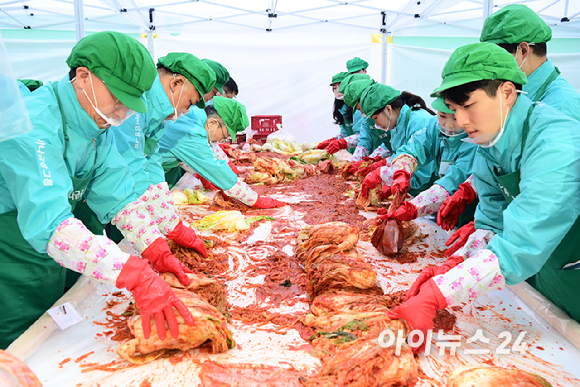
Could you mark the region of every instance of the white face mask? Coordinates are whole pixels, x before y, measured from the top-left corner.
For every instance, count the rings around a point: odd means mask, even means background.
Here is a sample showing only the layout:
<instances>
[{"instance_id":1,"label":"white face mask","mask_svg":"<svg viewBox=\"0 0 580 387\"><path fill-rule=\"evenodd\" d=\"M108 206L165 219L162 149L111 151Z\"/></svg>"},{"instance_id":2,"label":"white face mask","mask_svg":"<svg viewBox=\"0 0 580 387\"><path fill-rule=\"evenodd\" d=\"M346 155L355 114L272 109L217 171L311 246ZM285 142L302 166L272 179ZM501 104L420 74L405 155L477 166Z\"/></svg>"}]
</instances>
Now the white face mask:
<instances>
[{"instance_id":1,"label":"white face mask","mask_svg":"<svg viewBox=\"0 0 580 387\"><path fill-rule=\"evenodd\" d=\"M185 111L182 111L178 113L177 109L177 105L179 104L185 84L183 84L181 88L180 94L176 105L175 103L173 93L174 92L171 93L172 101L172 105L174 108L174 113L173 118L170 119L170 122L174 123L175 122L180 118L188 113L189 113L189 109ZM173 79L175 79L176 74L173 74Z\"/></svg>"},{"instance_id":2,"label":"white face mask","mask_svg":"<svg viewBox=\"0 0 580 387\"><path fill-rule=\"evenodd\" d=\"M93 108L101 118L107 122L107 128L111 126L117 127L121 125L124 121L135 113L134 111L128 110L126 115L124 119L117 119L108 117L99 110L95 92L93 86L91 73L89 71L89 76L91 84L92 91L93 97L95 100L95 105L91 100L84 89L81 89L90 103ZM72 81L71 82L76 80L76 76ZM115 104L120 101L116 100Z\"/></svg>"},{"instance_id":3,"label":"white face mask","mask_svg":"<svg viewBox=\"0 0 580 387\"><path fill-rule=\"evenodd\" d=\"M476 144L484 148L489 148L495 145L499 140L504 132L505 121L506 122L509 115L510 106L508 104L505 118L503 118L502 93L500 86L499 98L500 104L500 130L495 133L489 133L478 136L474 138L466 138L461 140L463 141Z\"/></svg>"},{"instance_id":4,"label":"white face mask","mask_svg":"<svg viewBox=\"0 0 580 387\"><path fill-rule=\"evenodd\" d=\"M465 132L463 128L459 128L459 129L445 127L438 123L438 128L441 133L448 137L454 137L459 136L464 134Z\"/></svg>"}]
</instances>

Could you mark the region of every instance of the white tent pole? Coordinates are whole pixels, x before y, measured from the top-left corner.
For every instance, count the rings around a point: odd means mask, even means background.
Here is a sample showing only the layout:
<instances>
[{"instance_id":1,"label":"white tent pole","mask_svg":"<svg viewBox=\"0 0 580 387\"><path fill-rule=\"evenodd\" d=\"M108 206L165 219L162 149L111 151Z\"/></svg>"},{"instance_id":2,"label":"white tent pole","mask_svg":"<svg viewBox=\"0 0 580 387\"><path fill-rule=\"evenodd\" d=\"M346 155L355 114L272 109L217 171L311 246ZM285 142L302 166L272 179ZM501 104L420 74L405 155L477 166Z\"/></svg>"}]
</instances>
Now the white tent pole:
<instances>
[{"instance_id":1,"label":"white tent pole","mask_svg":"<svg viewBox=\"0 0 580 387\"><path fill-rule=\"evenodd\" d=\"M74 0L75 27L76 33L76 38L77 42L81 40L85 36L84 21L84 15L83 0Z\"/></svg>"},{"instance_id":2,"label":"white tent pole","mask_svg":"<svg viewBox=\"0 0 580 387\"><path fill-rule=\"evenodd\" d=\"M484 0L483 5L483 18L484 20L493 13L493 0Z\"/></svg>"},{"instance_id":3,"label":"white tent pole","mask_svg":"<svg viewBox=\"0 0 580 387\"><path fill-rule=\"evenodd\" d=\"M382 26L381 30L382 36L382 58L381 79L381 83L386 84L388 52L388 40L389 34L386 29L387 16L386 12L381 12L382 18Z\"/></svg>"},{"instance_id":4,"label":"white tent pole","mask_svg":"<svg viewBox=\"0 0 580 387\"><path fill-rule=\"evenodd\" d=\"M154 62L155 60L154 37L154 32L156 28L154 23L155 15L155 9L150 7L149 12L149 23L150 21L148 36L148 49L152 58L153 58Z\"/></svg>"}]
</instances>

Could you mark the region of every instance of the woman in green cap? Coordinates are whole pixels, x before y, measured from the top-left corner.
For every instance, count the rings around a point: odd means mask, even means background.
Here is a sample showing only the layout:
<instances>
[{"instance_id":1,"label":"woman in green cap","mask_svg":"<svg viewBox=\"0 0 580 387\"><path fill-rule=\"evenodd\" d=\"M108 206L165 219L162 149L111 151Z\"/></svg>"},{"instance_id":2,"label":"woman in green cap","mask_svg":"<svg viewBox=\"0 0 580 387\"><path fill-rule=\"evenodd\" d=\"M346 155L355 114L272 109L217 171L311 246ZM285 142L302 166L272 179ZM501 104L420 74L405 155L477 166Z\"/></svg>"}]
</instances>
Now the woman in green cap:
<instances>
[{"instance_id":1,"label":"woman in green cap","mask_svg":"<svg viewBox=\"0 0 580 387\"><path fill-rule=\"evenodd\" d=\"M476 145L462 140L468 137L463 128L458 126L453 112L445 104L443 97L437 97L431 106L437 111L437 116L430 119L426 127L414 133L407 144L398 149L393 158L392 167L394 178L398 182L391 187L393 191L407 191L410 187L410 180L416 170L435 160L439 179L429 188L419 194L410 201L404 201L394 213L388 215L379 210L382 219L394 218L403 221L408 221L437 212L444 201L457 190L460 184L464 182L467 177L471 175L473 162L477 149Z\"/></svg>"},{"instance_id":2,"label":"woman in green cap","mask_svg":"<svg viewBox=\"0 0 580 387\"><path fill-rule=\"evenodd\" d=\"M150 262L158 272L181 272L184 267L173 257L156 257L150 261L124 253L105 236L92 234L71 212L80 201L85 200L103 224L112 221L128 233L139 248L162 237L146 209L138 202L133 189L134 182L125 162L116 149L110 127L121 123L135 111L145 112L147 108L142 98L143 93L151 88L155 78L155 67L148 51L136 40L124 34L113 32L100 32L85 37L76 44L67 60L71 72L61 80L41 87L24 100L34 129L29 133L0 143L0 248L0 306L3 311L0 315L0 348L5 348L50 307L63 293L67 268L131 291L143 317L145 337L149 337L151 316L155 319L160 338L166 338L166 321L173 338L178 336L174 306L190 325L194 323L191 315L165 282L150 267Z\"/></svg>"},{"instance_id":3,"label":"woman in green cap","mask_svg":"<svg viewBox=\"0 0 580 387\"><path fill-rule=\"evenodd\" d=\"M359 134L360 126L363 120L362 115L358 112L353 113L352 107L347 106L343 100L344 96L339 91L342 81L348 76L348 72L341 72L333 75L330 85L335 96L333 113L334 123L340 126L340 133L329 139L323 141L318 144L316 149L327 149L330 144L337 140L346 139L351 136ZM355 148L353 147L348 148L349 152L353 153Z\"/></svg>"},{"instance_id":4,"label":"woman in green cap","mask_svg":"<svg viewBox=\"0 0 580 387\"><path fill-rule=\"evenodd\" d=\"M224 97L216 96L213 100L213 105L206 106L205 111L207 115L201 126L198 120L187 115L174 123L170 123L160 142L163 161L168 183L172 185L178 181L182 174L182 169L198 176L207 188L213 185L224 192L227 196L236 199L253 208L269 208L285 206L285 204L269 197L259 195L237 177L228 164L227 156L223 159L218 158L215 149L209 144L224 140L229 136L235 136L237 132L245 130L249 123L244 106L235 100Z\"/></svg>"},{"instance_id":5,"label":"woman in green cap","mask_svg":"<svg viewBox=\"0 0 580 387\"><path fill-rule=\"evenodd\" d=\"M503 48L514 56L518 65L527 77L527 82L522 89L532 101L540 101L557 109L580 122L580 94L561 76L559 71L547 57L547 43L552 37L552 30L545 21L526 5L518 4L512 4L505 7L489 16L485 21L480 38L481 42L494 43ZM447 230L454 228L459 216L465 209L477 197L471 176L455 194L445 202L438 216L438 224ZM475 231L472 223L457 231L448 244L458 240L452 247L456 249L465 244L469 235Z\"/></svg>"},{"instance_id":6,"label":"woman in green cap","mask_svg":"<svg viewBox=\"0 0 580 387\"><path fill-rule=\"evenodd\" d=\"M512 54L521 69L526 73L528 83L523 86L523 90L532 101L541 101L580 121L580 94L561 76L559 71L547 57L547 42L551 40L552 32L548 24L527 6L519 4L505 6L499 11L489 16L486 20L479 41L497 44ZM445 205L444 218L439 222L443 225L453 228L456 222L454 215L462 213L465 203L469 202L470 197L477 197L470 178L464 191L457 192ZM460 245L466 241L469 231L474 232L474 228L461 230L461 236L455 245Z\"/></svg>"},{"instance_id":7,"label":"woman in green cap","mask_svg":"<svg viewBox=\"0 0 580 387\"><path fill-rule=\"evenodd\" d=\"M577 300L577 288L580 281L579 243L580 187L580 123L548 105L534 103L524 95L517 95L526 81L526 76L519 68L514 57L498 46L488 43L477 43L461 47L454 52L443 69L441 86L433 92L444 96L447 104L455 113L458 124L464 127L472 142L480 145L473 169L474 182L480 199L475 215L475 227L487 231L485 237L490 239L489 243L482 239L475 241L481 248L472 250L472 257L453 255L442 266L425 269L408 292L406 301L389 313L389 318L405 319L410 327L425 332L433 327L433 319L437 310L471 301L489 292L526 281L576 321L580 321L580 304Z\"/></svg>"},{"instance_id":8,"label":"woman in green cap","mask_svg":"<svg viewBox=\"0 0 580 387\"><path fill-rule=\"evenodd\" d=\"M395 153L410 140L412 135L425 127L434 114L426 105L422 98L409 92L402 92L390 86L377 83L366 89L362 95L360 101L361 108L366 115L375 121L379 130L391 131L390 145ZM382 184L390 187L393 180L393 170L390 164L390 158L385 159L374 163L370 166L359 171L359 174L366 175L361 186L361 194L365 197L371 189L375 188ZM411 194L416 195L431 186L438 177L436 170L435 161L431 160L414 173L411 182L412 189Z\"/></svg>"},{"instance_id":9,"label":"woman in green cap","mask_svg":"<svg viewBox=\"0 0 580 387\"><path fill-rule=\"evenodd\" d=\"M338 88L338 93L344 102L343 109L348 112L352 111L354 119L353 133L346 137L329 139L319 145L317 149L326 149L328 153L333 154L342 149L349 149L353 154L352 160L358 163L368 159L369 153L372 152L371 157L377 161L387 156L391 153L384 144L384 140L391 139L387 132L381 131L376 129L375 122L371 119L365 119L357 103L358 99L349 98L355 93L344 94L351 84L364 85L359 89L363 90L375 83L367 74L356 73L348 75L343 79ZM354 149L354 153L350 150Z\"/></svg>"}]
</instances>

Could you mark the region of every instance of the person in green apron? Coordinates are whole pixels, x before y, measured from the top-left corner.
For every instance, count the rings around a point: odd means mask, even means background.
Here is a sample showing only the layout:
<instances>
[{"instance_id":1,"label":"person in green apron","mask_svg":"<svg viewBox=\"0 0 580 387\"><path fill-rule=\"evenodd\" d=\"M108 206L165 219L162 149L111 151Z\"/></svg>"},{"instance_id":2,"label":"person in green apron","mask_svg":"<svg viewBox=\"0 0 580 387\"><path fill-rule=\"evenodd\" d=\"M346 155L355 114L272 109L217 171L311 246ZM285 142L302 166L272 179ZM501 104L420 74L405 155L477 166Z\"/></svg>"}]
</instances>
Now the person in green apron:
<instances>
[{"instance_id":1,"label":"person in green apron","mask_svg":"<svg viewBox=\"0 0 580 387\"><path fill-rule=\"evenodd\" d=\"M399 148L393 159L392 168L394 170L393 179L398 181L397 187L393 184L394 189L404 191L409 190L411 177L415 171L435 159L439 179L427 190L422 192L410 201L404 201L395 212L387 216L383 215L383 219L395 218L401 221L407 221L435 213L446 199L457 190L459 185L471 174L474 159L477 149L476 145L461 140L468 137L463 128L458 126L453 113L445 104L443 97L437 97L431 105L438 112L436 117L432 117L424 129L415 132L407 144Z\"/></svg>"},{"instance_id":2,"label":"person in green apron","mask_svg":"<svg viewBox=\"0 0 580 387\"><path fill-rule=\"evenodd\" d=\"M150 266L161 272L170 271L179 274L187 270L175 259L152 257L150 261L121 252L115 244L102 235L94 235L72 213L73 207L83 198L104 223L111 220L131 234L133 242L142 247L162 237L157 228L151 226L151 218L136 200L133 189L133 180L125 163L113 143L111 126L120 124L135 111L146 112L146 106L141 98L143 92L151 88L155 77L155 67L148 51L136 40L124 34L113 32L99 32L83 38L74 47L66 62L71 69L69 74L60 80L41 87L24 100L34 129L29 133L0 143L0 235L0 309L0 348L5 348L24 331L62 296L65 283L65 270L70 269L131 291L145 321L149 323L152 316L165 338L165 319L174 338L178 333L173 306L192 324L192 319L188 311ZM149 335L150 323L145 329Z\"/></svg>"},{"instance_id":3,"label":"person in green apron","mask_svg":"<svg viewBox=\"0 0 580 387\"><path fill-rule=\"evenodd\" d=\"M345 143L351 136L358 135L360 131L361 114L359 113L355 115L356 112L353 111L352 107L348 106L343 99L344 95L340 92L340 88L345 80L345 78L351 78L347 72L341 72L333 75L330 85L335 96L333 113L334 123L339 125L340 131L337 135L321 142L317 145L316 149L327 149L328 146L336 140L344 139ZM355 151L355 146L346 149L351 153ZM357 121L357 126L353 125L355 120Z\"/></svg>"},{"instance_id":4,"label":"person in green apron","mask_svg":"<svg viewBox=\"0 0 580 387\"><path fill-rule=\"evenodd\" d=\"M157 75L151 89L145 93L144 98L148 108L147 113L137 114L129 119L119 127L114 129L115 141L116 146L128 165L133 176L135 194L144 204L161 233L181 246L192 248L207 257L207 253L202 241L191 228L182 223L175 207L165 179L158 142L165 130L167 121L175 121L187 113L192 105L203 108L205 104L202 96L213 89L216 79L214 71L200 59L189 53L170 53L166 56L159 58L157 66ZM168 256L171 254L167 243L161 239L148 246L143 256L156 255ZM111 227L110 237L114 240L122 239L123 232Z\"/></svg>"},{"instance_id":5,"label":"person in green apron","mask_svg":"<svg viewBox=\"0 0 580 387\"><path fill-rule=\"evenodd\" d=\"M570 117L580 121L580 94L561 76L559 71L547 57L546 42L551 40L552 32L547 23L532 10L525 5L513 4L505 7L489 16L485 22L480 37L480 41L497 44L514 56L518 65L527 76L527 82L523 87L523 91L533 101L541 101L559 110ZM478 196L472 184L473 179L469 178L454 195L445 202L438 215L438 224L446 230L453 229L457 223L466 206L473 205L473 200ZM454 234L447 245L457 240L453 248L457 249L466 243L469 237L475 230L474 224L468 224Z\"/></svg>"},{"instance_id":6,"label":"person in green apron","mask_svg":"<svg viewBox=\"0 0 580 387\"><path fill-rule=\"evenodd\" d=\"M402 92L390 86L377 83L366 89L361 96L360 104L364 114L374 120L380 129L384 131L391 131L390 144L395 153L410 140L413 134L425 127L434 114L431 110L427 108L422 98L408 92ZM361 188L361 194L366 197L369 191L381 185L391 186L393 173L389 158L375 163L357 172L365 176ZM410 193L414 196L428 188L439 178L435 161L431 160L413 174Z\"/></svg>"},{"instance_id":7,"label":"person in green apron","mask_svg":"<svg viewBox=\"0 0 580 387\"><path fill-rule=\"evenodd\" d=\"M239 180L228 164L227 156L220 158L218 152L224 153L219 147L212 147L209 143L215 143L246 129L249 123L244 106L236 100L216 95L213 99L213 106L206 106L205 110L207 114L204 119L196 109L184 117L173 123L169 123L166 131L160 142L161 154L168 184L172 186L180 179L182 170L198 175L207 187L207 181L224 192L228 196L236 199L254 208L270 208L283 206L286 204L269 197L259 195L241 180Z\"/></svg>"},{"instance_id":8,"label":"person in green apron","mask_svg":"<svg viewBox=\"0 0 580 387\"><path fill-rule=\"evenodd\" d=\"M471 140L480 146L473 168L474 181L480 200L475 216L475 228L492 230L495 234L485 248L479 250L469 258L455 255L441 266L425 269L408 292L405 302L389 313L389 318L405 319L412 329L427 330L433 328L433 319L437 310L458 305L508 285L514 285L527 280L543 295L575 320L580 322L580 304L577 300L577 289L580 278L580 270L569 270L579 258L580 173L580 123L546 104L533 102L524 95L518 95L518 91L526 82L526 76L519 68L515 58L497 45L486 43L475 43L458 48L451 56L442 72L443 82L433 93L444 96L447 104L455 113L458 124L464 127Z\"/></svg>"}]
</instances>

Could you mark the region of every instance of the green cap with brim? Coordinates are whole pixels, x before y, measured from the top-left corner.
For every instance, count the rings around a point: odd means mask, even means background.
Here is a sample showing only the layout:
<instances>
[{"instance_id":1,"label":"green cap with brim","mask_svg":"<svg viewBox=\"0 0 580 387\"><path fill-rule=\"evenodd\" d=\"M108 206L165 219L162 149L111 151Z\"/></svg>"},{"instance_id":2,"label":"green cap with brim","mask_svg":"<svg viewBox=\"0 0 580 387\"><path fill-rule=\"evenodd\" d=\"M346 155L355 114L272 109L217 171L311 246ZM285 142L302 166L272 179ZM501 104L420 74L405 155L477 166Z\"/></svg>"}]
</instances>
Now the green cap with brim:
<instances>
[{"instance_id":1,"label":"green cap with brim","mask_svg":"<svg viewBox=\"0 0 580 387\"><path fill-rule=\"evenodd\" d=\"M236 100L219 96L213 97L213 104L216 111L225 123L232 138L234 138L238 132L244 131L249 125L249 120L246 111L245 106Z\"/></svg>"},{"instance_id":2,"label":"green cap with brim","mask_svg":"<svg viewBox=\"0 0 580 387\"><path fill-rule=\"evenodd\" d=\"M330 86L337 83L341 83L349 74L348 72L341 72L334 75L331 80Z\"/></svg>"},{"instance_id":3,"label":"green cap with brim","mask_svg":"<svg viewBox=\"0 0 580 387\"><path fill-rule=\"evenodd\" d=\"M431 106L436 110L440 112L451 114L454 114L454 110L453 112L445 103L445 99L441 96L437 96L437 98L432 102Z\"/></svg>"},{"instance_id":4,"label":"green cap with brim","mask_svg":"<svg viewBox=\"0 0 580 387\"><path fill-rule=\"evenodd\" d=\"M129 108L141 113L145 113L147 108L142 96L144 92L150 90L157 75L155 65L148 50L137 40L125 34L111 31L105 31L86 36L75 45L66 61L69 68L86 67L104 82L107 87L119 101Z\"/></svg>"},{"instance_id":5,"label":"green cap with brim","mask_svg":"<svg viewBox=\"0 0 580 387\"><path fill-rule=\"evenodd\" d=\"M390 86L378 83L375 83L363 92L360 99L361 109L367 117L371 117L374 113L392 103L401 95L400 91Z\"/></svg>"},{"instance_id":6,"label":"green cap with brim","mask_svg":"<svg viewBox=\"0 0 580 387\"><path fill-rule=\"evenodd\" d=\"M367 79L363 80L360 80L349 83L344 92L344 96L343 100L349 107L355 108L361 97L364 91L374 84L375 84L375 81L371 79Z\"/></svg>"},{"instance_id":7,"label":"green cap with brim","mask_svg":"<svg viewBox=\"0 0 580 387\"><path fill-rule=\"evenodd\" d=\"M210 67L214 71L216 75L216 79L215 86L223 96L224 93L223 90L224 85L229 81L230 75L227 69L222 65L218 62L208 59L202 59L202 61Z\"/></svg>"},{"instance_id":8,"label":"green cap with brim","mask_svg":"<svg viewBox=\"0 0 580 387\"><path fill-rule=\"evenodd\" d=\"M525 73L519 68L513 55L497 45L489 43L474 43L457 48L445 65L441 75L443 79L441 85L432 92L431 97L436 97L446 90L472 82L483 80L500 80L511 81L517 84L523 85L527 83L527 78Z\"/></svg>"},{"instance_id":9,"label":"green cap with brim","mask_svg":"<svg viewBox=\"0 0 580 387\"><path fill-rule=\"evenodd\" d=\"M346 64L348 73L351 73L364 69L368 68L369 64L369 63L362 59L358 57L355 57L355 58L348 60Z\"/></svg>"},{"instance_id":10,"label":"green cap with brim","mask_svg":"<svg viewBox=\"0 0 580 387\"><path fill-rule=\"evenodd\" d=\"M18 81L22 82L31 92L37 89L42 86L43 86L43 81L39 80L29 79L19 79Z\"/></svg>"},{"instance_id":11,"label":"green cap with brim","mask_svg":"<svg viewBox=\"0 0 580 387\"><path fill-rule=\"evenodd\" d=\"M196 106L203 109L205 106L204 95L212 90L216 82L216 75L212 68L194 55L187 53L172 52L166 56L158 59L158 63L169 69L174 73L180 74L187 78L195 87L202 97Z\"/></svg>"},{"instance_id":12,"label":"green cap with brim","mask_svg":"<svg viewBox=\"0 0 580 387\"><path fill-rule=\"evenodd\" d=\"M366 74L358 73L356 74L348 74L345 78L341 84L339 88L339 93L344 94L346 89L349 84L356 81L365 80L371 80L371 79L370 75Z\"/></svg>"},{"instance_id":13,"label":"green cap with brim","mask_svg":"<svg viewBox=\"0 0 580 387\"><path fill-rule=\"evenodd\" d=\"M482 30L480 38L480 42L485 42L499 44L518 44L522 42L533 43L543 43L552 39L552 30L543 19L527 6L520 4L513 4L504 7L497 12L487 17Z\"/></svg>"}]
</instances>

